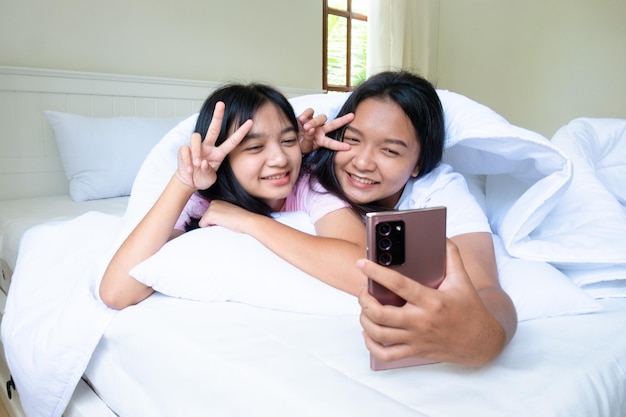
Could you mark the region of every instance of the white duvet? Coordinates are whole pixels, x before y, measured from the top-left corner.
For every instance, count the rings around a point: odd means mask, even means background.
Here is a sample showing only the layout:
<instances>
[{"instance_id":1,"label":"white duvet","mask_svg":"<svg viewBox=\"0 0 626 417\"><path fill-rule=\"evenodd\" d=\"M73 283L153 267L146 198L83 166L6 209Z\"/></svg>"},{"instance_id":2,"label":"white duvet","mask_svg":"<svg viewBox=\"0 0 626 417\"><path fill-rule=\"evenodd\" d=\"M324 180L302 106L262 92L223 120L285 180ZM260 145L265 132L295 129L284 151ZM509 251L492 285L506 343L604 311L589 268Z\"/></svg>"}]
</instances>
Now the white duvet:
<instances>
[{"instance_id":1,"label":"white duvet","mask_svg":"<svg viewBox=\"0 0 626 417\"><path fill-rule=\"evenodd\" d=\"M557 131L552 140L571 160L574 168L572 184L532 236L542 245L537 249L544 250L553 257L549 259L579 285L596 297L626 296L626 119L579 118L572 121Z\"/></svg>"},{"instance_id":2,"label":"white duvet","mask_svg":"<svg viewBox=\"0 0 626 417\"><path fill-rule=\"evenodd\" d=\"M195 121L192 117L179 125L153 150L138 174L125 218L91 212L68 222L39 226L24 235L2 324L2 338L10 370L15 380L27 416L60 416L79 378L84 372L98 342L113 318L149 310L153 303L143 303L119 314L103 306L95 294L103 267L115 248L152 203L175 166L175 150L187 139ZM482 202L502 245L499 266L505 288L510 290L517 306L525 312L527 320L544 317L590 312L599 309L597 303L567 280L561 280L560 272L548 263L559 253L543 232L547 217L560 203L572 180L572 162L563 151L539 135L511 125L490 110L464 97L442 91L448 134L445 159L468 178L476 195ZM235 286L225 287L226 297L201 308L230 309L232 302L285 314L278 321L293 314L319 315L333 318L308 321L312 325L310 334L324 334L324 320L334 322L333 331L342 333L344 324L354 333L358 309L355 301L342 294L329 295L330 288L313 284L302 277L300 282L309 289L300 293L325 297L327 309L322 311L297 311L307 303L298 303L298 299L287 305L274 305L277 286L264 291L237 295ZM305 389L333 382L332 374L359 371L356 380L373 385L366 390L350 388L354 394L367 393L367 402L374 411L377 403L390 407L388 399L396 389L402 392L406 382L402 377L383 390L378 387L390 374L370 374L366 362L354 362L365 353L359 337L349 339L353 345L338 358L332 370L326 367L316 370L321 374L305 384L299 380L295 386ZM520 285L526 267L556 281L554 295L545 300L548 306L534 306L527 286ZM588 268L618 267L626 262L626 256L618 250L610 265L582 252L570 264L558 258L560 268L577 270L577 265L586 259ZM452 386L462 387L464 374L481 372L440 365L423 372L437 374L435 380L456 381ZM297 356L321 355L326 353L303 354L299 332L288 334L292 348L288 351ZM180 286L172 285L175 276L166 276L159 281L164 293L176 296ZM594 253L623 242L623 233L617 242L608 239L592 249ZM564 238L557 241L576 253L577 247L571 245L566 229L562 229ZM255 383L265 392L273 388L262 384L272 382L259 374ZM400 416L408 396L393 402ZM188 309L189 302L168 298L167 304L179 302ZM186 346L183 335L177 340L183 353ZM162 400L167 394L157 392L148 395ZM585 221L575 216L554 221ZM618 381L624 382L622 361ZM626 226L616 218L615 229ZM261 369L271 372L273 368L266 363ZM299 405L295 396L289 410ZM157 363L145 362L146 368L155 367ZM252 390L244 396L260 397ZM306 105L315 107L316 97ZM217 350L213 361L221 361ZM298 294L298 285L294 284L293 294ZM347 338L338 338L337 343L347 342ZM298 367L307 361L295 360ZM282 367L290 367L288 357ZM324 411L319 404L313 410ZM231 398L221 397L226 404ZM561 301L558 294L567 294ZM563 349L573 348L565 343ZM239 353L247 356L245 348ZM248 377L246 369L239 369ZM414 407L412 413L422 411Z\"/></svg>"},{"instance_id":3,"label":"white duvet","mask_svg":"<svg viewBox=\"0 0 626 417\"><path fill-rule=\"evenodd\" d=\"M27 417L38 416L61 416L102 334L116 312L108 308L98 299L94 290L102 263L122 222L120 217L97 212L90 212L73 220L36 226L25 233L22 239L20 250L2 321L2 341L8 365L19 392L22 405Z\"/></svg>"},{"instance_id":4,"label":"white duvet","mask_svg":"<svg viewBox=\"0 0 626 417\"><path fill-rule=\"evenodd\" d=\"M216 416L339 417L353 416L436 417L476 416L484 417L573 416L616 417L626 415L626 337L622 325L626 317L626 299L605 299L603 313L550 318L520 323L518 333L504 352L491 364L477 369L448 364L441 364L379 372L370 371L368 353L363 344L357 317L306 315L259 308L239 303L201 303L157 295L149 298L143 306L122 311L116 316L102 339L86 372L86 376L114 411L122 417Z\"/></svg>"}]
</instances>

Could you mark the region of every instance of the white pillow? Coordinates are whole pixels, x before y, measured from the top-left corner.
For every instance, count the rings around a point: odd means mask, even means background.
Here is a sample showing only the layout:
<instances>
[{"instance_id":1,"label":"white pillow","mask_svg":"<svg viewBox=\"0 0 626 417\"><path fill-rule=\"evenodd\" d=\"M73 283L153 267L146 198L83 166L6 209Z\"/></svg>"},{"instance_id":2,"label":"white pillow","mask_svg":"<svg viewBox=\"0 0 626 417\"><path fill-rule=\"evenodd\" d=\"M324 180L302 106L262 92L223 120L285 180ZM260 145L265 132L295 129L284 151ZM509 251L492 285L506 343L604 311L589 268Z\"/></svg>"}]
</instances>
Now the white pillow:
<instances>
[{"instance_id":1,"label":"white pillow","mask_svg":"<svg viewBox=\"0 0 626 417\"><path fill-rule=\"evenodd\" d=\"M359 313L359 305L355 297L327 285L296 268L276 255L250 236L233 232L221 227L209 227L188 232L166 244L160 251L131 270L131 275L141 282L166 295L201 301L232 301L272 309L302 313L336 315ZM500 277L503 288L509 293L517 309L519 321L562 315L587 313L601 309L601 305L548 263L516 259L509 256L496 235L494 242L496 247ZM281 213L277 220L313 235L314 228L305 212Z\"/></svg>"},{"instance_id":2,"label":"white pillow","mask_svg":"<svg viewBox=\"0 0 626 417\"><path fill-rule=\"evenodd\" d=\"M166 295L200 301L234 301L265 308L302 313L335 315L360 313L357 298L334 288L303 272L276 255L251 236L234 232L222 227L216 226L192 230L169 242L157 253L132 269L130 274L139 281ZM277 214L277 220L303 231L314 234L315 230L307 214L300 212Z\"/></svg>"},{"instance_id":3,"label":"white pillow","mask_svg":"<svg viewBox=\"0 0 626 417\"><path fill-rule=\"evenodd\" d=\"M124 218L124 226L120 238L120 243L134 228L142 219L158 198L177 168L177 151L183 145L188 144L195 127L198 115L197 113L186 118L164 135L157 145L152 148L143 162L133 182L127 209Z\"/></svg>"},{"instance_id":4,"label":"white pillow","mask_svg":"<svg viewBox=\"0 0 626 417\"><path fill-rule=\"evenodd\" d=\"M300 114L307 108L313 108L315 115L322 114L326 115L328 120L333 120L337 115L339 111L350 94L349 92L345 93L337 92L330 92L328 93L312 94L295 97L288 99L294 109L296 116Z\"/></svg>"},{"instance_id":5,"label":"white pillow","mask_svg":"<svg viewBox=\"0 0 626 417\"><path fill-rule=\"evenodd\" d=\"M547 317L590 313L602 309L602 305L586 292L573 283L567 276L547 262L526 260L512 257L508 254L500 238L496 235L494 241L499 277L502 288L509 294L516 308L519 322L523 321Z\"/></svg>"},{"instance_id":6,"label":"white pillow","mask_svg":"<svg viewBox=\"0 0 626 417\"><path fill-rule=\"evenodd\" d=\"M46 110L45 115L55 134L60 155L69 183L69 192L73 200L80 201L125 196L129 195L134 180L139 168L153 146L157 144L163 136L179 122L182 118L154 118L132 117L97 118Z\"/></svg>"}]
</instances>

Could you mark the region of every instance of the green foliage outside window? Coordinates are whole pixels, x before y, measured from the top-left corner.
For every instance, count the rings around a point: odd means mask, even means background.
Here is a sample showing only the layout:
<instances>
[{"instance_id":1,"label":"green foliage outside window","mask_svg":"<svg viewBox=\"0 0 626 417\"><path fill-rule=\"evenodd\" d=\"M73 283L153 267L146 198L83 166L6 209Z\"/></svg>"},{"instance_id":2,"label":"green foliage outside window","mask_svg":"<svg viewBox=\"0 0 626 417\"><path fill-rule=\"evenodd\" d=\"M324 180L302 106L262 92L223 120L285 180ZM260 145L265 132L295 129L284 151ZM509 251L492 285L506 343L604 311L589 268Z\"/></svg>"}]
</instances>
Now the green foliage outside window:
<instances>
[{"instance_id":1,"label":"green foliage outside window","mask_svg":"<svg viewBox=\"0 0 626 417\"><path fill-rule=\"evenodd\" d=\"M367 47L367 22L356 18L351 19L350 71L349 80L347 80L348 52L348 17L330 13L327 16L327 64L326 68L327 74L327 84L329 88L336 87L354 87L366 79ZM367 13L367 3L357 0L352 0L351 7L359 13ZM347 4L335 1L330 6L344 11Z\"/></svg>"}]
</instances>

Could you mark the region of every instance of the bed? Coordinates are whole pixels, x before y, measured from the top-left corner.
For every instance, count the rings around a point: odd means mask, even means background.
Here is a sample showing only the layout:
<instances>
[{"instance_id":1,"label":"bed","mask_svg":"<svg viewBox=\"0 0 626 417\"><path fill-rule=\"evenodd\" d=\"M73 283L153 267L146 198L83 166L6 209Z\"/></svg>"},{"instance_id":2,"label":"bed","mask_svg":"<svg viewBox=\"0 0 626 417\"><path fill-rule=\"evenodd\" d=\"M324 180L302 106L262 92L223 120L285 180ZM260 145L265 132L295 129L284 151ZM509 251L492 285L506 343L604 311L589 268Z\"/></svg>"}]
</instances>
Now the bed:
<instances>
[{"instance_id":1,"label":"bed","mask_svg":"<svg viewBox=\"0 0 626 417\"><path fill-rule=\"evenodd\" d=\"M5 69L0 78L1 93L10 95L16 78L41 81L30 94L90 95L111 103L140 93L140 101L188 102L184 110L145 114L89 111L45 104L33 110L49 140L69 134L56 126L51 110L67 124L113 122L124 116L158 119L172 124L162 138L154 138L119 190L105 190L106 198L87 197L69 172L61 142L55 165L59 198L35 189L31 195L6 195L0 203L3 265L12 276L4 288L8 293L2 321L3 364L0 370L8 388L1 398L13 415L40 416L302 415L487 416L626 416L626 253L626 191L623 184L626 164L626 119L576 119L560 129L550 141L535 133L512 125L490 109L453 92L439 90L445 111L447 135L445 161L462 173L491 221L502 284L514 301L520 320L518 332L501 356L485 367L471 368L442 363L381 372L369 371L369 356L361 338L356 300L315 280L273 256L255 241L219 228L199 229L174 241L133 271L134 276L159 291L140 304L116 313L96 299L98 279L110 256L158 195L175 164L174 152L188 137L199 103L215 85L168 80ZM332 116L346 96L300 91L287 91L297 111L309 106ZM276 218L310 233L312 227L300 213L287 213ZM75 211L59 208L32 213L33 202L58 199ZM195 249L208 240L220 239L221 245L201 260ZM216 266L210 277L201 271L204 261ZM240 250L251 255L245 263L237 258ZM18 111L32 111L31 106L17 106ZM78 112L89 120L71 118Z\"/></svg>"}]
</instances>

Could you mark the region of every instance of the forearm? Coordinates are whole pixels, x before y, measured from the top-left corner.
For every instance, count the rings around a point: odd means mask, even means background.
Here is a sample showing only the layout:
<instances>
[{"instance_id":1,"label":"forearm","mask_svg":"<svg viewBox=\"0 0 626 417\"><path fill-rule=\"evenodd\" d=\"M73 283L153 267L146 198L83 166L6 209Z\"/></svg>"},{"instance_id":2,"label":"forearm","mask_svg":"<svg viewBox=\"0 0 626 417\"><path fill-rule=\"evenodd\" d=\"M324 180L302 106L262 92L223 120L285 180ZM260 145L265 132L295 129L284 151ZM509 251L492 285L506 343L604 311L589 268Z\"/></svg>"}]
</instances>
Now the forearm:
<instances>
[{"instance_id":1,"label":"forearm","mask_svg":"<svg viewBox=\"0 0 626 417\"><path fill-rule=\"evenodd\" d=\"M504 348L515 334L517 327L517 316L515 308L510 298L502 288L499 283L492 238L489 233L475 233L457 236L451 239L458 245L461 254L464 266L474 287L478 294L484 307L493 320L482 320L482 341L481 354L485 356L487 362L496 357Z\"/></svg>"},{"instance_id":2,"label":"forearm","mask_svg":"<svg viewBox=\"0 0 626 417\"><path fill-rule=\"evenodd\" d=\"M129 273L132 268L158 251L172 236L174 225L193 191L173 177L172 178L155 204L123 243L114 255L105 272L100 287L100 295L103 301L112 308L120 309L130 305L135 304L149 296L153 290L134 279Z\"/></svg>"},{"instance_id":3,"label":"forearm","mask_svg":"<svg viewBox=\"0 0 626 417\"><path fill-rule=\"evenodd\" d=\"M478 290L478 293L485 307L501 328L501 331L490 331L487 335L490 342L485 344L486 352L491 352L488 358L489 361L497 356L503 350L513 337L517 328L517 314L514 306L509 296L499 287L487 287Z\"/></svg>"},{"instance_id":4,"label":"forearm","mask_svg":"<svg viewBox=\"0 0 626 417\"><path fill-rule=\"evenodd\" d=\"M333 237L314 236L292 228L265 216L259 216L246 223L244 232L255 238L269 249L289 263L329 285L353 295L358 295L362 287L366 285L365 277L356 266L356 260L365 257L365 247L354 242Z\"/></svg>"}]
</instances>

